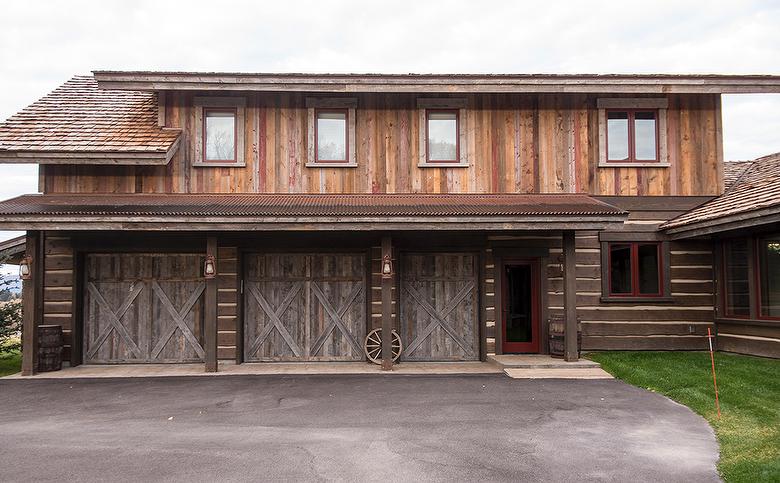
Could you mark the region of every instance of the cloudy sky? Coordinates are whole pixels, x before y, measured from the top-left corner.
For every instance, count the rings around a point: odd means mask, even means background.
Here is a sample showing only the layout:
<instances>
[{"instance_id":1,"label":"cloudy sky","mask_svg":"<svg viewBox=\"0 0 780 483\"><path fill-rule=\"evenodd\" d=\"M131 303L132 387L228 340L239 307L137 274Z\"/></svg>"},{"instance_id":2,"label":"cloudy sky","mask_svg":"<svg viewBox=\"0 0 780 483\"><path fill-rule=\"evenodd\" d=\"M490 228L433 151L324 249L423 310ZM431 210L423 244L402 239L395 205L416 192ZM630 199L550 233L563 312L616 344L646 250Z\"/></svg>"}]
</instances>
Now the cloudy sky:
<instances>
[{"instance_id":1,"label":"cloudy sky","mask_svg":"<svg viewBox=\"0 0 780 483\"><path fill-rule=\"evenodd\" d=\"M5 119L76 74L88 73L94 69L117 69L287 72L486 73L733 73L780 74L780 1L559 1L385 1L199 1L41 1L29 2L0 2L0 119ZM780 95L725 96L724 101L724 150L727 159L750 159L780 150ZM0 165L0 199L37 189L37 167Z\"/></svg>"}]
</instances>

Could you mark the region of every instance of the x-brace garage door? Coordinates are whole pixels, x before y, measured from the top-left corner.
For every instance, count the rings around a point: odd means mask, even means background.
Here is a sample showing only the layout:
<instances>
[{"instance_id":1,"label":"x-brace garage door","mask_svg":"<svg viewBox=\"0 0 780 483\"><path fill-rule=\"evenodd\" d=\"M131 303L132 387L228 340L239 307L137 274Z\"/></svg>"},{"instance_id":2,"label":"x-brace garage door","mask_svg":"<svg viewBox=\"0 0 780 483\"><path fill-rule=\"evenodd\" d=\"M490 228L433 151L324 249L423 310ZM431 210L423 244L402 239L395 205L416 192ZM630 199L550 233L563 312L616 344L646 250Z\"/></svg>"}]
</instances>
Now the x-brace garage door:
<instances>
[{"instance_id":1,"label":"x-brace garage door","mask_svg":"<svg viewBox=\"0 0 780 483\"><path fill-rule=\"evenodd\" d=\"M401 335L404 345L402 359L412 361L458 361L479 359L478 305L477 255L466 253L433 253L429 254L406 254L402 255L401 280Z\"/></svg>"},{"instance_id":2,"label":"x-brace garage door","mask_svg":"<svg viewBox=\"0 0 780 483\"><path fill-rule=\"evenodd\" d=\"M366 254L249 254L244 257L246 261L244 277L244 319L245 323L244 352L246 361L359 361L365 359L362 348L366 327Z\"/></svg>"},{"instance_id":3,"label":"x-brace garage door","mask_svg":"<svg viewBox=\"0 0 780 483\"><path fill-rule=\"evenodd\" d=\"M118 363L195 362L203 360L203 309L205 282L200 276L201 256L196 254L88 254L85 260L86 270L84 292L84 353L86 363Z\"/></svg>"}]
</instances>

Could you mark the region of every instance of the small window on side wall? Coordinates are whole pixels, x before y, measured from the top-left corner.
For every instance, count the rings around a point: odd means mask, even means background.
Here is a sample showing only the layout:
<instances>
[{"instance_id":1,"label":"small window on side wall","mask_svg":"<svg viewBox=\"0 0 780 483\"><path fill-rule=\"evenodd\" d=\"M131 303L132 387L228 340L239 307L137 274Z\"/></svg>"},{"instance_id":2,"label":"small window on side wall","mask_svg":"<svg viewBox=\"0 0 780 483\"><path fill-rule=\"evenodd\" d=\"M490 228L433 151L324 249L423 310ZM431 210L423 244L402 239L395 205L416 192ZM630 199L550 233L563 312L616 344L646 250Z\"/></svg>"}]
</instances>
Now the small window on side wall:
<instances>
[{"instance_id":1,"label":"small window on side wall","mask_svg":"<svg viewBox=\"0 0 780 483\"><path fill-rule=\"evenodd\" d=\"M656 110L607 110L607 162L659 162L658 141L658 126L657 120L658 114Z\"/></svg>"},{"instance_id":2,"label":"small window on side wall","mask_svg":"<svg viewBox=\"0 0 780 483\"><path fill-rule=\"evenodd\" d=\"M608 244L608 257L609 297L660 297L663 293L663 285L661 263L661 243L638 243L616 242Z\"/></svg>"},{"instance_id":3,"label":"small window on side wall","mask_svg":"<svg viewBox=\"0 0 780 483\"><path fill-rule=\"evenodd\" d=\"M459 162L459 118L457 110L433 109L426 109L426 162L431 163L455 163Z\"/></svg>"},{"instance_id":4,"label":"small window on side wall","mask_svg":"<svg viewBox=\"0 0 780 483\"><path fill-rule=\"evenodd\" d=\"M348 146L348 109L330 110L321 110L317 109L316 114L315 134L316 152L315 163L347 163L349 159Z\"/></svg>"},{"instance_id":5,"label":"small window on side wall","mask_svg":"<svg viewBox=\"0 0 780 483\"><path fill-rule=\"evenodd\" d=\"M236 152L236 109L204 108L203 143L204 161L208 163L235 163L237 159Z\"/></svg>"}]
</instances>

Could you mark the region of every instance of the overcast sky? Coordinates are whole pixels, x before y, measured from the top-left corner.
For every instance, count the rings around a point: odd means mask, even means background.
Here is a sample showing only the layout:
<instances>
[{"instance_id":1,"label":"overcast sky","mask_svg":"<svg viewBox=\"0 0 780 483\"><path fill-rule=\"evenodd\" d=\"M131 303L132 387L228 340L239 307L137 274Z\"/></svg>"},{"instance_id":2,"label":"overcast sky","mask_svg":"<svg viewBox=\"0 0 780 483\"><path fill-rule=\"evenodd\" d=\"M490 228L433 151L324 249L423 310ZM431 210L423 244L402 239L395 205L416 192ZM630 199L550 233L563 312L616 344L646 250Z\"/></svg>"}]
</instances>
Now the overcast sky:
<instances>
[{"instance_id":1,"label":"overcast sky","mask_svg":"<svg viewBox=\"0 0 780 483\"><path fill-rule=\"evenodd\" d=\"M780 1L574 1L570 2L472 1L305 1L281 0L274 2L213 0L151 1L38 1L32 2L0 1L0 120L8 117L72 77L96 69L120 69L276 72L490 73L733 73L780 74ZM780 94L724 97L724 148L726 159L750 159L780 150ZM37 166L0 165L0 199L37 190Z\"/></svg>"}]
</instances>

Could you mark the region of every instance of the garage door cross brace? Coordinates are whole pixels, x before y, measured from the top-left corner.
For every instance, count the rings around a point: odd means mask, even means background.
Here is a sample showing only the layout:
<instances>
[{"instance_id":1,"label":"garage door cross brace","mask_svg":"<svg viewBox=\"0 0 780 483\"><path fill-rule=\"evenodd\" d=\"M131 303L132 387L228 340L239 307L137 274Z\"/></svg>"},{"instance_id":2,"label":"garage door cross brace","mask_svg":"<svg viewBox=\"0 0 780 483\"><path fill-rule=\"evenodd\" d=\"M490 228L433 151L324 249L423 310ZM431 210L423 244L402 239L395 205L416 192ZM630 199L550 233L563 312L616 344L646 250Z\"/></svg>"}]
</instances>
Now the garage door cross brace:
<instances>
[{"instance_id":1,"label":"garage door cross brace","mask_svg":"<svg viewBox=\"0 0 780 483\"><path fill-rule=\"evenodd\" d=\"M157 282L153 280L152 285L153 291L174 320L175 324L167 330L157 343L152 351L151 358L156 359L178 327L185 339L189 342L200 358L205 357L205 351L187 325L184 319L198 300L205 289L205 282L201 282L186 302L180 311L176 310L170 299Z\"/></svg>"},{"instance_id":2,"label":"garage door cross brace","mask_svg":"<svg viewBox=\"0 0 780 483\"><path fill-rule=\"evenodd\" d=\"M87 354L87 359L91 359L97 352L108 337L113 329L123 340L139 360L143 358L143 356L140 349L120 321L130 307L138 296L144 289L144 283L134 283L131 287L130 292L118 310L115 312L94 284L89 282L87 286L89 292L97 302L106 312L106 319L109 325L98 337L91 345L90 349Z\"/></svg>"},{"instance_id":3,"label":"garage door cross brace","mask_svg":"<svg viewBox=\"0 0 780 483\"><path fill-rule=\"evenodd\" d=\"M362 283L357 283L337 312L315 281L311 283L311 289L314 294L328 314L331 320L329 324L312 346L310 351L312 356L317 354L336 326L343 336L350 342L356 354L362 354L362 348L360 345L349 332L343 321L343 317L352 304L362 291Z\"/></svg>"},{"instance_id":4,"label":"garage door cross brace","mask_svg":"<svg viewBox=\"0 0 780 483\"><path fill-rule=\"evenodd\" d=\"M469 281L445 306L441 311L437 311L418 291L404 283L404 288L409 295L434 319L418 336L407 348L406 352L411 354L432 334L436 327L441 327L464 351L468 355L473 355L473 351L470 345L461 339L449 326L445 319L471 292L474 288L474 281Z\"/></svg>"},{"instance_id":5,"label":"garage door cross brace","mask_svg":"<svg viewBox=\"0 0 780 483\"><path fill-rule=\"evenodd\" d=\"M248 284L249 291L269 318L272 323L265 326L257 338L252 344L247 354L254 354L269 335L274 326L285 341L296 357L301 357L301 350L283 324L279 317L284 313L303 287L303 282L296 282L290 291L277 308L273 309L269 303L258 289L255 284Z\"/></svg>"}]
</instances>

